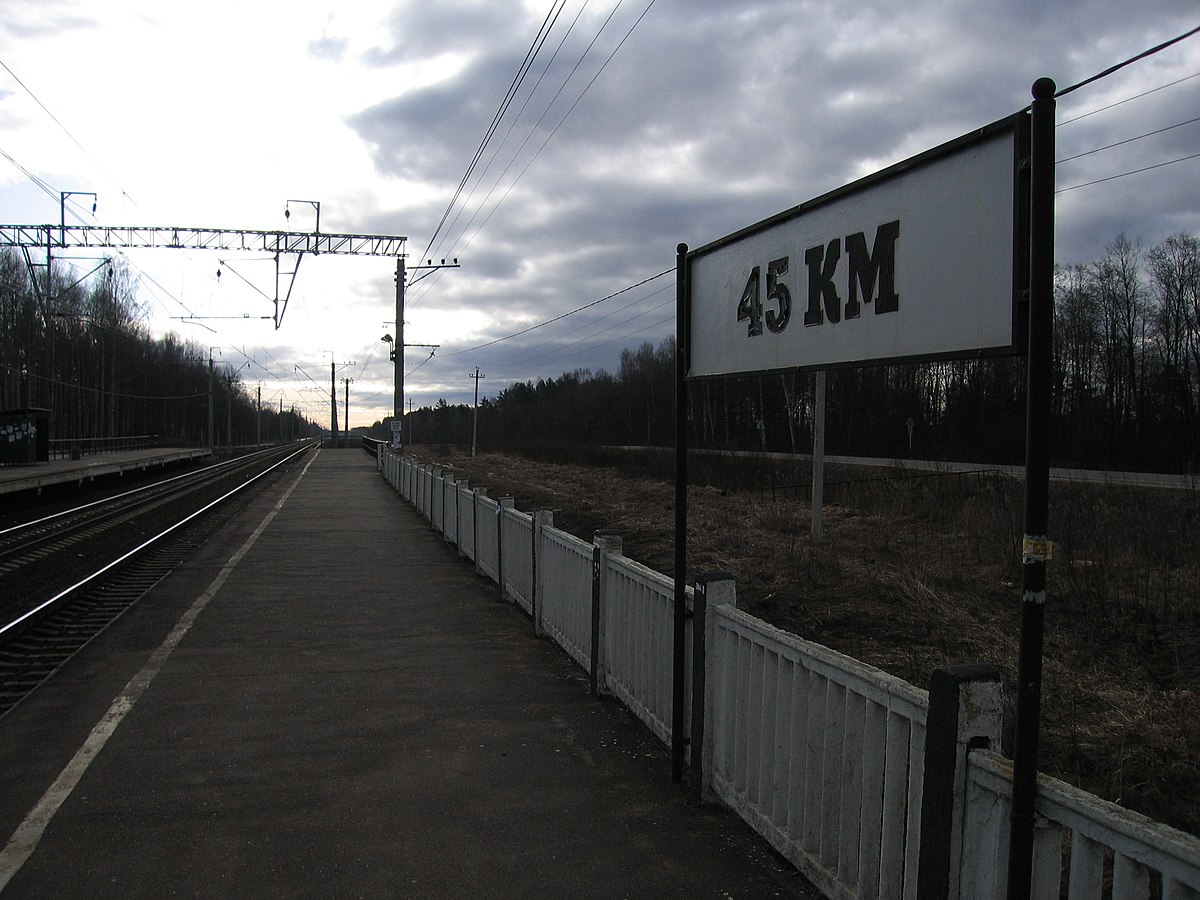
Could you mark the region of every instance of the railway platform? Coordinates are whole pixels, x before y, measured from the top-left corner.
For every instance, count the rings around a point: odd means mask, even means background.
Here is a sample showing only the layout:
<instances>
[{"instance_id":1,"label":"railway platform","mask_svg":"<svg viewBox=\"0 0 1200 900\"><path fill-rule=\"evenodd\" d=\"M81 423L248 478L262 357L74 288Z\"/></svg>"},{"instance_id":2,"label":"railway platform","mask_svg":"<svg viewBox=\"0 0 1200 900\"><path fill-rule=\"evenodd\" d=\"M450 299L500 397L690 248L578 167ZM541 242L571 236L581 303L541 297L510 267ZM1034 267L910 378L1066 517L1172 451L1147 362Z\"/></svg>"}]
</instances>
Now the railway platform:
<instances>
[{"instance_id":1,"label":"railway platform","mask_svg":"<svg viewBox=\"0 0 1200 900\"><path fill-rule=\"evenodd\" d=\"M0 897L23 898L106 896L286 897L817 897L816 892L731 812L692 804L685 789L671 784L669 752L616 702L590 696L586 676L468 566L378 477L373 459L357 450L315 450L305 463L279 479L29 698L0 719Z\"/></svg>"},{"instance_id":2,"label":"railway platform","mask_svg":"<svg viewBox=\"0 0 1200 900\"><path fill-rule=\"evenodd\" d=\"M117 452L85 457L79 460L57 459L32 465L0 467L0 494L39 489L55 485L74 483L78 484L104 476L143 470L177 462L197 459L211 456L211 450L198 448L158 448L153 449Z\"/></svg>"}]
</instances>

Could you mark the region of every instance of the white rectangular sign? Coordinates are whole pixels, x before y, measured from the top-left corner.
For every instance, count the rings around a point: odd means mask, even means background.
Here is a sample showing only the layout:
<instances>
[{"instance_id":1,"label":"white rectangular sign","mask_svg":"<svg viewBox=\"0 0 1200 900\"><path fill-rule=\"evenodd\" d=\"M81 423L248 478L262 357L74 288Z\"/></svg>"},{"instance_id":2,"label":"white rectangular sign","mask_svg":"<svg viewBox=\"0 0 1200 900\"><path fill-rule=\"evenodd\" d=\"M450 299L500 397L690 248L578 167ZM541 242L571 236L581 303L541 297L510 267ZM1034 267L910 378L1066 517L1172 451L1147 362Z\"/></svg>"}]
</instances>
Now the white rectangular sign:
<instances>
[{"instance_id":1,"label":"white rectangular sign","mask_svg":"<svg viewBox=\"0 0 1200 900\"><path fill-rule=\"evenodd\" d=\"M1025 252L1017 233L1020 158L1026 156L1019 114L687 254L689 378L784 369L812 369L919 358L933 358L1015 351L1018 254Z\"/></svg>"}]
</instances>

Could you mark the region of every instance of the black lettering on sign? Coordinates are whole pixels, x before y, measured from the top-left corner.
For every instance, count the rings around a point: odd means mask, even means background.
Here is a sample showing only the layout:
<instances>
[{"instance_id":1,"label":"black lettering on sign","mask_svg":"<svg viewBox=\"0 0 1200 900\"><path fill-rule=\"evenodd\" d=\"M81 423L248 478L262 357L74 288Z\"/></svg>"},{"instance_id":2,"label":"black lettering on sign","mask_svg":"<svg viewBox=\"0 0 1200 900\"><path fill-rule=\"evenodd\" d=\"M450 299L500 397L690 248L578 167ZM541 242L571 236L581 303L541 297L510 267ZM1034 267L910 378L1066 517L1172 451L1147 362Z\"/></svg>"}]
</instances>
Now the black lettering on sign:
<instances>
[{"instance_id":1,"label":"black lettering on sign","mask_svg":"<svg viewBox=\"0 0 1200 900\"><path fill-rule=\"evenodd\" d=\"M755 266L749 276L740 298L737 310L737 321L749 320L747 336L752 337L763 334L762 322L763 312L760 294L760 267Z\"/></svg>"},{"instance_id":2,"label":"black lettering on sign","mask_svg":"<svg viewBox=\"0 0 1200 900\"><path fill-rule=\"evenodd\" d=\"M808 275L808 299L803 321L805 326L819 326L827 320L832 323L859 318L862 303L873 303L876 314L898 312L900 299L895 288L896 244L901 224L896 220L878 226L869 250L864 231L845 236L844 244L847 261L847 298L843 308L835 278L843 252L843 238L835 238L826 245L819 244L805 250L804 259ZM747 321L747 337L762 336L765 327L775 334L782 333L790 321L792 310L792 295L783 280L790 272L790 257L784 256L767 262L766 283L766 301L775 307L764 309L761 265L751 269L737 304L737 322Z\"/></svg>"},{"instance_id":3,"label":"black lettering on sign","mask_svg":"<svg viewBox=\"0 0 1200 900\"><path fill-rule=\"evenodd\" d=\"M766 324L772 333L781 333L787 325L791 314L791 297L788 288L778 280L782 276L787 275L789 268L789 257L784 257L768 262L767 275L767 300L775 300L778 304L778 310L766 310Z\"/></svg>"},{"instance_id":4,"label":"black lettering on sign","mask_svg":"<svg viewBox=\"0 0 1200 900\"><path fill-rule=\"evenodd\" d=\"M805 260L808 270L809 299L804 321L805 326L813 326L822 324L827 316L832 323L840 322L840 299L832 279L841 254L841 238L836 238L829 243L828 248L820 245L809 248L805 253ZM824 307L824 316L822 312L822 300Z\"/></svg>"},{"instance_id":5,"label":"black lettering on sign","mask_svg":"<svg viewBox=\"0 0 1200 900\"><path fill-rule=\"evenodd\" d=\"M849 295L845 308L845 318L858 318L860 313L859 290L861 285L863 302L872 302L877 281L879 285L879 293L875 303L875 313L879 314L897 311L899 298L895 291L894 281L895 271L895 245L899 232L899 220L878 226L876 230L872 252L868 253L865 236L862 232L846 237L846 243L849 271Z\"/></svg>"}]
</instances>

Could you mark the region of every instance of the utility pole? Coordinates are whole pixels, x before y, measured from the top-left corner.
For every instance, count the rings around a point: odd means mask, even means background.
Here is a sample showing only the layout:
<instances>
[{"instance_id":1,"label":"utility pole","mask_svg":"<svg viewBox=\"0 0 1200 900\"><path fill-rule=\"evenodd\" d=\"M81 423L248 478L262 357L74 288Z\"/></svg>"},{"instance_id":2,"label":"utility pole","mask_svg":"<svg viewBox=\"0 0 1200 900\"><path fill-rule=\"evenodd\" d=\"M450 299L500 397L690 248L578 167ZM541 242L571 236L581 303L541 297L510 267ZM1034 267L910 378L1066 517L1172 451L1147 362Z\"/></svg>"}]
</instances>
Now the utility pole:
<instances>
[{"instance_id":1,"label":"utility pole","mask_svg":"<svg viewBox=\"0 0 1200 900\"><path fill-rule=\"evenodd\" d=\"M345 435L346 445L349 446L350 435L349 414L349 385L354 382L354 378L343 377L345 388L344 416L345 420Z\"/></svg>"},{"instance_id":2,"label":"utility pole","mask_svg":"<svg viewBox=\"0 0 1200 900\"><path fill-rule=\"evenodd\" d=\"M257 387L256 418L256 445L261 445L262 441L261 428L261 413L262 409L261 390L261 383Z\"/></svg>"},{"instance_id":3,"label":"utility pole","mask_svg":"<svg viewBox=\"0 0 1200 900\"><path fill-rule=\"evenodd\" d=\"M214 448L214 392L213 380L214 376L213 369L214 365L211 346L210 351L208 371L208 389L207 404L208 408L207 427L207 442L210 453Z\"/></svg>"},{"instance_id":4,"label":"utility pole","mask_svg":"<svg viewBox=\"0 0 1200 900\"><path fill-rule=\"evenodd\" d=\"M338 445L339 436L336 396L336 371L337 367L336 363L332 358L332 351L321 351L331 353L331 380L330 384L331 410L331 439L335 447ZM356 361L351 360L342 364L342 368L357 365ZM348 423L348 409L347 412L347 423L346 432L348 437L349 426Z\"/></svg>"},{"instance_id":5,"label":"utility pole","mask_svg":"<svg viewBox=\"0 0 1200 900\"><path fill-rule=\"evenodd\" d=\"M397 261L396 286L396 323L397 335L393 355L395 362L394 389L394 417L402 422L404 411L404 348L410 346L430 349L431 358L439 345L419 344L406 344L404 338L404 317L408 271L404 258L400 256ZM426 264L412 267L411 271L422 270L422 274L413 279L413 285L439 268L459 268L458 261L455 257L449 265L444 258L437 265L430 259ZM410 442L412 441L410 425Z\"/></svg>"},{"instance_id":6,"label":"utility pole","mask_svg":"<svg viewBox=\"0 0 1200 900\"><path fill-rule=\"evenodd\" d=\"M400 256L397 260L396 277L396 320L397 338L393 352L394 360L394 403L393 414L395 419L402 422L404 406L404 315L406 284L406 270L404 258Z\"/></svg>"},{"instance_id":7,"label":"utility pole","mask_svg":"<svg viewBox=\"0 0 1200 900\"><path fill-rule=\"evenodd\" d=\"M408 401L408 415L409 427L408 442L411 446L414 440L413 433L414 422L413 424L412 407L411 397Z\"/></svg>"},{"instance_id":8,"label":"utility pole","mask_svg":"<svg viewBox=\"0 0 1200 900\"><path fill-rule=\"evenodd\" d=\"M473 378L475 382L474 403L474 407L472 425L472 433L471 456L473 459L476 455L477 420L478 404L479 381L487 376L481 373L478 367L476 366L474 374L467 376Z\"/></svg>"},{"instance_id":9,"label":"utility pole","mask_svg":"<svg viewBox=\"0 0 1200 900\"><path fill-rule=\"evenodd\" d=\"M331 360L331 439L335 448L337 443L338 425L336 398L336 368L335 363Z\"/></svg>"}]
</instances>

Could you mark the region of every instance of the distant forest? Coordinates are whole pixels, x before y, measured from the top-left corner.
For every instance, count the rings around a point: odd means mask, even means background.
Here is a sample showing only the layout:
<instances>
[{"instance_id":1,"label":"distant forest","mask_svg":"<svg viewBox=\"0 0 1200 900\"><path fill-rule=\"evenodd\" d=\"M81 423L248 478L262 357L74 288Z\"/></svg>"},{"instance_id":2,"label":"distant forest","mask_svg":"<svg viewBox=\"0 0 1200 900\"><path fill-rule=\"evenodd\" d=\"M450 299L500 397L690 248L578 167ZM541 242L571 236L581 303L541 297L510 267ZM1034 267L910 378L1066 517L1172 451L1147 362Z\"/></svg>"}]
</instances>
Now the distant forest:
<instances>
[{"instance_id":1,"label":"distant forest","mask_svg":"<svg viewBox=\"0 0 1200 900\"><path fill-rule=\"evenodd\" d=\"M50 410L51 439L75 441L110 437L153 436L163 445L205 446L208 439L209 360L207 348L181 341L173 334L154 341L143 326L131 276L120 260L109 260L81 278L56 265L48 275L45 264L33 265L35 282L26 259L7 247L0 254L0 411L32 407ZM250 395L232 367L218 362L212 368L215 446L252 444L260 433L264 442L312 434L313 427L293 410L282 412L264 406L259 420L256 397Z\"/></svg>"},{"instance_id":2,"label":"distant forest","mask_svg":"<svg viewBox=\"0 0 1200 900\"><path fill-rule=\"evenodd\" d=\"M1124 235L1115 238L1098 261L1057 270L1054 350L1053 465L1073 467L1191 473L1200 465L1200 239L1180 233L1147 250ZM1025 412L1025 359L1010 357L836 370L827 375L826 453L1018 465L1024 458ZM673 442L674 338L622 351L618 372L578 370L553 378L514 384L479 403L478 446L483 449L511 449L544 444L668 445ZM811 451L815 377L810 373L784 373L690 383L689 437L694 446L729 450ZM406 415L405 438L420 444L470 444L473 408L442 402ZM390 418L371 427L376 437L387 437Z\"/></svg>"}]
</instances>

